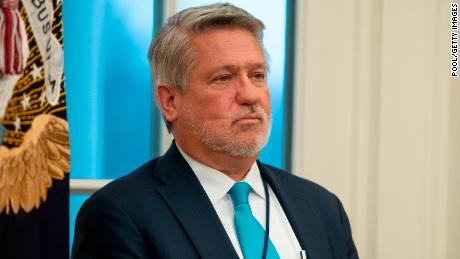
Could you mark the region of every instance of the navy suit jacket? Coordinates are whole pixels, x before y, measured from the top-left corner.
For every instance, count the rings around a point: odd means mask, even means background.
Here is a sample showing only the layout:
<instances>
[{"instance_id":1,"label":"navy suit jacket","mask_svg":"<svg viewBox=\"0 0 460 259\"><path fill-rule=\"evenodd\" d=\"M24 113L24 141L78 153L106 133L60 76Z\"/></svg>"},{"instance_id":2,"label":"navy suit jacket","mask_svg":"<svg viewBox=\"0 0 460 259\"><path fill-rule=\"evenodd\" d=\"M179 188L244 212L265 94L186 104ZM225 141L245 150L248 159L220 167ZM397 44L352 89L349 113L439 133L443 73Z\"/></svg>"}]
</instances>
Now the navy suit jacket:
<instances>
[{"instance_id":1,"label":"navy suit jacket","mask_svg":"<svg viewBox=\"0 0 460 259\"><path fill-rule=\"evenodd\" d=\"M73 259L112 258L200 258L237 259L238 256L214 208L194 173L173 143L165 155L147 163L132 173L112 182L94 194L84 203L77 216L72 254ZM276 195L287 217L302 248L307 251L309 259L354 259L358 257L352 237L348 219L341 203L335 195L316 184L270 166L258 162L260 171Z\"/></svg>"}]
</instances>

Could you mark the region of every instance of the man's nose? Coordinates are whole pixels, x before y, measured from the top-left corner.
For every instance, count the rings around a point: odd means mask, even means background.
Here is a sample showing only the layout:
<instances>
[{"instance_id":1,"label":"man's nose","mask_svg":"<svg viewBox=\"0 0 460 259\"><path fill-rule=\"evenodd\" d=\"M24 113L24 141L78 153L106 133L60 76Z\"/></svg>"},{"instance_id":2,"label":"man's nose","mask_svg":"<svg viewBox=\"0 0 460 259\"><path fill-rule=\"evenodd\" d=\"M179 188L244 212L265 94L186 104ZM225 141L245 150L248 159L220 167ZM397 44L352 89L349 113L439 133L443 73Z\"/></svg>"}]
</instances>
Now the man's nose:
<instances>
[{"instance_id":1,"label":"man's nose","mask_svg":"<svg viewBox=\"0 0 460 259\"><path fill-rule=\"evenodd\" d=\"M251 79L245 76L245 77L240 78L236 88L236 96L237 102L241 105L251 105L259 102L260 95L262 90L263 86L256 84L255 83L251 81Z\"/></svg>"}]
</instances>

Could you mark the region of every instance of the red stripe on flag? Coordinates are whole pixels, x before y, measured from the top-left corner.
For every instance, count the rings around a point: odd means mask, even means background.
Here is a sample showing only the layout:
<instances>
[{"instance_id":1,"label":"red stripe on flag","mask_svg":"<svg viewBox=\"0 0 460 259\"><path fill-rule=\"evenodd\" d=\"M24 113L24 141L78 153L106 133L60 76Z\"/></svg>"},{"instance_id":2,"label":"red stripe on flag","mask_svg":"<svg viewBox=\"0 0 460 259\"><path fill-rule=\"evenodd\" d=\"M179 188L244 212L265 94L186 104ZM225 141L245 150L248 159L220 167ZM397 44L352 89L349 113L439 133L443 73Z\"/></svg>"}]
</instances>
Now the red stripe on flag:
<instances>
[{"instance_id":1,"label":"red stripe on flag","mask_svg":"<svg viewBox=\"0 0 460 259\"><path fill-rule=\"evenodd\" d=\"M21 58L21 52L22 52L20 48L21 47L20 34L20 20L21 18L17 12L13 12L13 18L15 27L13 29L13 33L12 37L13 41L12 51L13 59L13 67L14 73L19 74L22 72L21 61L20 56Z\"/></svg>"},{"instance_id":2,"label":"red stripe on flag","mask_svg":"<svg viewBox=\"0 0 460 259\"><path fill-rule=\"evenodd\" d=\"M11 65L12 53L12 12L11 10L7 8L3 8L3 10L5 17L5 32L4 39L3 39L5 43L5 73L7 74L11 74L12 72Z\"/></svg>"}]
</instances>

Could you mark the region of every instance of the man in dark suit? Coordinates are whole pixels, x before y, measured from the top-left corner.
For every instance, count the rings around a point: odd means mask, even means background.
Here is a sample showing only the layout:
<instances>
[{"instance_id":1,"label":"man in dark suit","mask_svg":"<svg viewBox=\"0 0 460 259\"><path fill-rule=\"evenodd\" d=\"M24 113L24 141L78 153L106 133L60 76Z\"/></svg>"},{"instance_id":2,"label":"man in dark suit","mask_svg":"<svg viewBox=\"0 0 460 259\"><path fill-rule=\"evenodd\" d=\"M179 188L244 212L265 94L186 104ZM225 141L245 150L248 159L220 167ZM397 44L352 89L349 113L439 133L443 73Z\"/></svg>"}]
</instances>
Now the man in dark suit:
<instances>
[{"instance_id":1,"label":"man in dark suit","mask_svg":"<svg viewBox=\"0 0 460 259\"><path fill-rule=\"evenodd\" d=\"M267 141L270 133L271 117L269 95L266 79L267 68L262 39L263 23L245 11L230 4L218 4L185 10L171 17L153 41L149 53L157 100L168 128L175 140L165 155L149 162L134 172L111 183L90 197L78 213L72 258L290 258L331 259L358 258L347 217L339 199L325 189L309 181L261 163L257 159L260 151Z\"/></svg>"}]
</instances>

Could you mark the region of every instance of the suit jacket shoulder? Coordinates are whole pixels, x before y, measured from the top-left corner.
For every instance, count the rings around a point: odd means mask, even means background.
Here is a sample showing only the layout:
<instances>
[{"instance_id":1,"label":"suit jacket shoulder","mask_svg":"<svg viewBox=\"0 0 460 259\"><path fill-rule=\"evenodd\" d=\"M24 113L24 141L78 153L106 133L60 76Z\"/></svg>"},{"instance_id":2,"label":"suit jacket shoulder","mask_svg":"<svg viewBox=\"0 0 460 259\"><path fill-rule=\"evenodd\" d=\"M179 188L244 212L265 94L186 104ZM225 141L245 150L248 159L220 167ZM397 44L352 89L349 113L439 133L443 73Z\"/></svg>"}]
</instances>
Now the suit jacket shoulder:
<instances>
[{"instance_id":1,"label":"suit jacket shoulder","mask_svg":"<svg viewBox=\"0 0 460 259\"><path fill-rule=\"evenodd\" d=\"M159 198L155 191L156 182L152 178L151 172L158 160L154 160L149 162L129 175L123 177L113 181L99 190L86 200L79 211L75 225L75 233L72 251L72 258L146 258L153 257L155 252L146 245L144 238L144 230L140 221L145 217L143 207L147 207L151 204L155 204ZM154 219L155 215L149 215L149 217Z\"/></svg>"},{"instance_id":2,"label":"suit jacket shoulder","mask_svg":"<svg viewBox=\"0 0 460 259\"><path fill-rule=\"evenodd\" d=\"M358 258L358 254L353 241L349 221L342 204L335 194L318 184L274 167L259 162L259 166L263 177L267 180L277 196L302 247L309 254L309 258Z\"/></svg>"}]
</instances>

